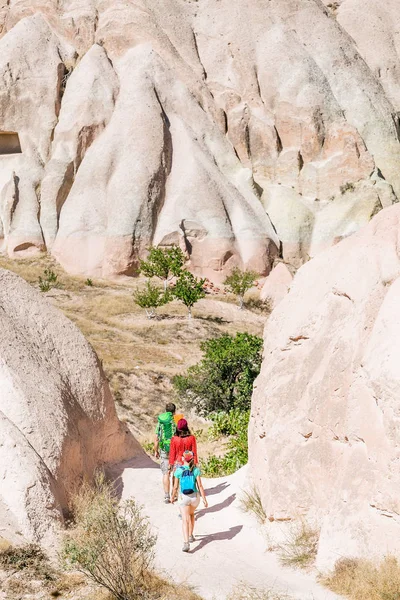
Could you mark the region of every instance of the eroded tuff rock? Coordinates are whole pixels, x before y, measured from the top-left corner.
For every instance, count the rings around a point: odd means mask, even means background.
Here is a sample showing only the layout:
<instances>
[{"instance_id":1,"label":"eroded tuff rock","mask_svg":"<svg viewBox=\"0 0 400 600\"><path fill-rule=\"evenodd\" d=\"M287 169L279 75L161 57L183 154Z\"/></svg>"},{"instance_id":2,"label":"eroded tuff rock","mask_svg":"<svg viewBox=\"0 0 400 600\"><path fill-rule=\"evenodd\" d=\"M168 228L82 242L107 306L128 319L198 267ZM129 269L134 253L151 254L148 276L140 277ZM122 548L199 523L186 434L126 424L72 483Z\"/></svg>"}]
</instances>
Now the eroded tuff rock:
<instances>
[{"instance_id":1,"label":"eroded tuff rock","mask_svg":"<svg viewBox=\"0 0 400 600\"><path fill-rule=\"evenodd\" d=\"M321 527L317 566L330 567L341 556L373 556L400 552L400 450L399 408L400 404L400 251L400 208L395 206L381 211L366 228L310 261L297 272L288 294L273 313L266 327L263 366L254 392L250 425L250 465L267 514L275 519L295 519L302 515Z\"/></svg>"},{"instance_id":2,"label":"eroded tuff rock","mask_svg":"<svg viewBox=\"0 0 400 600\"><path fill-rule=\"evenodd\" d=\"M396 1L368 0L368 11L360 0L321 4L320 0L144 0L134 3L123 0L67 0L61 4L55 0L11 0L0 9L0 131L14 131L20 135L22 154L0 156L0 211L2 250L13 256L48 248L69 271L100 276L135 272L137 261L150 244L178 244L187 251L192 269L216 280L235 264L267 274L278 253L295 267L365 225L376 212L396 201L400 191L399 96L400 82Z\"/></svg>"},{"instance_id":3,"label":"eroded tuff rock","mask_svg":"<svg viewBox=\"0 0 400 600\"><path fill-rule=\"evenodd\" d=\"M85 475L90 477L96 468L127 459L139 452L139 446L117 417L109 387L95 353L75 326L28 284L10 272L0 270L0 481L0 518L3 536L17 540L23 538L50 544L54 537L57 522L62 521L70 496Z\"/></svg>"}]
</instances>

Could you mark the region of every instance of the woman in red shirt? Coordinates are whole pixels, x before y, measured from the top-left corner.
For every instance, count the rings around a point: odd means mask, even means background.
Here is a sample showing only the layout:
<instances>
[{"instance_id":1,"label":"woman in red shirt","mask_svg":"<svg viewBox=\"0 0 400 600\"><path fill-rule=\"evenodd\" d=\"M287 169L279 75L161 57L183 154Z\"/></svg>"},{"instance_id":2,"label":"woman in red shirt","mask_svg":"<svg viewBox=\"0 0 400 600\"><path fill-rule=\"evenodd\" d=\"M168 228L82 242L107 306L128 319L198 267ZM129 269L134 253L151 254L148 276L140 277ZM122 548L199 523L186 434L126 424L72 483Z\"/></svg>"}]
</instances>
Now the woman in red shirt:
<instances>
[{"instance_id":1,"label":"woman in red shirt","mask_svg":"<svg viewBox=\"0 0 400 600\"><path fill-rule=\"evenodd\" d=\"M198 465L197 446L196 439L190 432L187 421L184 419L180 419L177 424L176 434L171 439L169 458L169 463L171 466L178 465L182 465L182 459L183 453L188 450L194 453L194 464Z\"/></svg>"}]
</instances>

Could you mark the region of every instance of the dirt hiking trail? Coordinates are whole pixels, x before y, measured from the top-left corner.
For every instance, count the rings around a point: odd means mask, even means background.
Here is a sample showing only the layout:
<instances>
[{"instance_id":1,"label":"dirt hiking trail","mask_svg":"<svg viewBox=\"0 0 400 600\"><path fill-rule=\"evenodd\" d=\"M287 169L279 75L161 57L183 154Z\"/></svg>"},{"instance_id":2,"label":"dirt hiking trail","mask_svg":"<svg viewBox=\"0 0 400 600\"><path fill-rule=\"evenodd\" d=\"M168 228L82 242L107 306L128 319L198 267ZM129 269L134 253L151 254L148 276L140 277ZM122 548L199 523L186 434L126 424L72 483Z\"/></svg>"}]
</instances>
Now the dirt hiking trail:
<instances>
[{"instance_id":1,"label":"dirt hiking trail","mask_svg":"<svg viewBox=\"0 0 400 600\"><path fill-rule=\"evenodd\" d=\"M144 506L144 512L149 518L158 538L156 549L156 565L158 570L172 576L176 583L185 582L207 600L224 600L241 583L288 595L291 600L337 600L341 597L318 585L312 575L301 571L282 567L276 555L267 551L267 542L256 519L240 510L240 499L246 475L246 467L230 477L215 479L202 478L210 507L205 510L200 503L197 513L195 529L196 542L191 544L190 554L182 553L183 544L178 505L164 505L161 475L158 465L147 456L142 456L121 465L113 472L124 500L133 497Z\"/></svg>"}]
</instances>

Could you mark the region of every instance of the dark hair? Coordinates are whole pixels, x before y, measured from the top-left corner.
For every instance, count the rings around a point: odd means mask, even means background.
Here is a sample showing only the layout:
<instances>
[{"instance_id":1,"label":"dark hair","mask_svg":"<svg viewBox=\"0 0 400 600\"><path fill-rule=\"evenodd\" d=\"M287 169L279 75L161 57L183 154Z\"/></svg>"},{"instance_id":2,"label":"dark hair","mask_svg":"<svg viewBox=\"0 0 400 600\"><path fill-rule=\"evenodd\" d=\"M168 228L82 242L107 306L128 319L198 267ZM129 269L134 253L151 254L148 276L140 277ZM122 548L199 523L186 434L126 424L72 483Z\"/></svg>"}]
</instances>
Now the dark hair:
<instances>
[{"instance_id":1,"label":"dark hair","mask_svg":"<svg viewBox=\"0 0 400 600\"><path fill-rule=\"evenodd\" d=\"M176 410L176 405L173 403L167 403L165 408L166 410L166 412L170 412L170 413L174 414Z\"/></svg>"}]
</instances>

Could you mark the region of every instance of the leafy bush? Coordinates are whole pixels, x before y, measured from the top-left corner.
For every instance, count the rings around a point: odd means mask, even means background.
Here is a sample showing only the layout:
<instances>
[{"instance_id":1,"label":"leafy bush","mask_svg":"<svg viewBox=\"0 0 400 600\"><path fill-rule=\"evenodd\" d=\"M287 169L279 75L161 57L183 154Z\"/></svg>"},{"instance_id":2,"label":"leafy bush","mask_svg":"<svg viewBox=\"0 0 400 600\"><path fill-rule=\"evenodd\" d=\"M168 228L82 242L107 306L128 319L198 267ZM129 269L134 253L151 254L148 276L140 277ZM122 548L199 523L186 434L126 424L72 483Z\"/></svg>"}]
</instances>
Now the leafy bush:
<instances>
[{"instance_id":1,"label":"leafy bush","mask_svg":"<svg viewBox=\"0 0 400 600\"><path fill-rule=\"evenodd\" d=\"M228 290L237 296L239 303L239 308L242 309L244 305L244 296L247 291L253 286L258 274L252 271L241 271L239 268L235 267L230 275L225 279L224 284Z\"/></svg>"},{"instance_id":2,"label":"leafy bush","mask_svg":"<svg viewBox=\"0 0 400 600\"><path fill-rule=\"evenodd\" d=\"M197 301L205 297L205 293L203 287L206 279L197 279L193 274L188 271L184 270L180 274L172 291L174 297L182 302L188 308L188 317L191 318L192 314L191 312L192 308Z\"/></svg>"},{"instance_id":3,"label":"leafy bush","mask_svg":"<svg viewBox=\"0 0 400 600\"><path fill-rule=\"evenodd\" d=\"M87 278L85 282L85 285L89 287L93 287L93 280L91 278Z\"/></svg>"},{"instance_id":4,"label":"leafy bush","mask_svg":"<svg viewBox=\"0 0 400 600\"><path fill-rule=\"evenodd\" d=\"M38 281L39 285L39 289L43 292L47 292L51 289L59 286L58 277L56 273L52 269L44 269L44 276L39 276Z\"/></svg>"},{"instance_id":5,"label":"leafy bush","mask_svg":"<svg viewBox=\"0 0 400 600\"><path fill-rule=\"evenodd\" d=\"M214 439L218 439L222 435L229 436L226 446L227 451L225 455L221 457L213 456L200 461L203 474L208 477L219 477L229 475L235 472L248 462L248 425L250 413L247 411L242 413L237 409L228 413L219 412L210 416L214 423L209 433Z\"/></svg>"},{"instance_id":6,"label":"leafy bush","mask_svg":"<svg viewBox=\"0 0 400 600\"><path fill-rule=\"evenodd\" d=\"M261 498L258 489L254 486L248 490L245 490L241 498L241 507L244 512L249 512L254 514L257 520L260 524L264 524L266 520L266 514L262 504Z\"/></svg>"},{"instance_id":7,"label":"leafy bush","mask_svg":"<svg viewBox=\"0 0 400 600\"><path fill-rule=\"evenodd\" d=\"M322 578L322 583L336 593L343 595L353 600L399 600L400 596L400 565L399 560L392 556L387 556L379 563L361 559L343 558L337 562L333 573Z\"/></svg>"},{"instance_id":8,"label":"leafy bush","mask_svg":"<svg viewBox=\"0 0 400 600\"><path fill-rule=\"evenodd\" d=\"M163 280L164 287L164 291L167 289L168 281L175 277L179 276L181 272L186 259L184 254L179 247L174 246L170 248L165 248L151 247L146 261L140 261L140 272L150 278L157 277Z\"/></svg>"},{"instance_id":9,"label":"leafy bush","mask_svg":"<svg viewBox=\"0 0 400 600\"><path fill-rule=\"evenodd\" d=\"M246 333L239 333L234 337L226 334L218 338L206 341L201 344L201 348L205 355L199 363L189 368L186 375L174 376L173 383L176 390L187 404L195 408L198 413L204 416L208 416L215 411L223 411L228 412L235 408L244 411L249 410L254 381L260 370L262 357L262 338Z\"/></svg>"},{"instance_id":10,"label":"leafy bush","mask_svg":"<svg viewBox=\"0 0 400 600\"><path fill-rule=\"evenodd\" d=\"M74 500L73 511L76 526L64 540L63 557L67 565L84 574L96 583L108 590L116 600L134 600L145 597L144 591L147 571L153 561L153 550L156 539L151 533L148 521L142 514L134 499L130 499L119 505L110 485L106 483L103 477L98 477L94 488L85 485Z\"/></svg>"},{"instance_id":11,"label":"leafy bush","mask_svg":"<svg viewBox=\"0 0 400 600\"><path fill-rule=\"evenodd\" d=\"M164 305L170 301L171 296L168 292L161 289L148 280L144 289L142 290L138 289L134 291L133 296L135 303L146 311L147 318L152 319L155 315L155 309L160 306Z\"/></svg>"}]
</instances>

